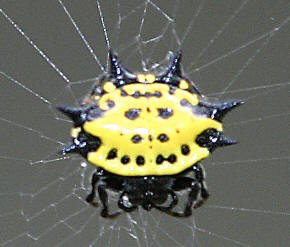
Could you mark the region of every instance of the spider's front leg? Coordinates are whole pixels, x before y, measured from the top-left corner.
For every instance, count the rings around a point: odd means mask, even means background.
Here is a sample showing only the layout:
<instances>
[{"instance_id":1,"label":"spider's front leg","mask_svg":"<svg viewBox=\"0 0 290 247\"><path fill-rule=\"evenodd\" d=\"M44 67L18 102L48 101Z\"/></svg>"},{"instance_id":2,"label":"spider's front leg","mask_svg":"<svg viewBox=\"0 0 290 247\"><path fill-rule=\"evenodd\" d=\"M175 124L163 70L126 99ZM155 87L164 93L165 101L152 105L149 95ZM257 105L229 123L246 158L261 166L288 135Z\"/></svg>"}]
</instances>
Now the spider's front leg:
<instances>
[{"instance_id":1,"label":"spider's front leg","mask_svg":"<svg viewBox=\"0 0 290 247\"><path fill-rule=\"evenodd\" d=\"M106 187L106 182L100 183L101 178L105 176L105 172L103 169L99 168L93 175L91 185L92 183L92 189L91 193L87 196L86 201L92 205L92 206L97 207L98 205L94 200L96 192L96 187L97 187L100 200L103 206L103 208L101 212L101 216L104 217L114 217L120 214L120 212L116 212L112 214L109 214L108 211L108 196L106 191L107 185Z\"/></svg>"},{"instance_id":2,"label":"spider's front leg","mask_svg":"<svg viewBox=\"0 0 290 247\"><path fill-rule=\"evenodd\" d=\"M162 206L154 205L155 208L163 212L166 212L167 213L171 211L173 207L174 208L178 203L178 200L177 195L173 192L175 191L170 190L169 192L168 190L168 194L170 194L172 199L171 203L167 206Z\"/></svg>"},{"instance_id":3,"label":"spider's front leg","mask_svg":"<svg viewBox=\"0 0 290 247\"><path fill-rule=\"evenodd\" d=\"M99 197L103 206L101 213L101 216L107 218L112 218L117 216L122 212L118 211L110 214L108 211L108 195L106 191L107 186L104 184L100 184L98 187L98 189Z\"/></svg>"},{"instance_id":4,"label":"spider's front leg","mask_svg":"<svg viewBox=\"0 0 290 247\"><path fill-rule=\"evenodd\" d=\"M173 216L180 217L187 217L191 215L192 213L192 207L193 203L195 203L197 199L199 191L200 191L200 184L194 179L187 177L176 177L173 185L172 188L174 191L178 191L190 188L190 191L188 195L188 199L183 212L179 212L169 211L165 212Z\"/></svg>"},{"instance_id":5,"label":"spider's front leg","mask_svg":"<svg viewBox=\"0 0 290 247\"><path fill-rule=\"evenodd\" d=\"M92 188L91 193L87 196L86 201L92 205L92 206L96 207L99 205L95 202L94 201L95 196L96 190L95 192L96 188L96 185L99 181L101 176L103 176L104 171L101 169L99 169L93 174L91 182Z\"/></svg>"}]
</instances>

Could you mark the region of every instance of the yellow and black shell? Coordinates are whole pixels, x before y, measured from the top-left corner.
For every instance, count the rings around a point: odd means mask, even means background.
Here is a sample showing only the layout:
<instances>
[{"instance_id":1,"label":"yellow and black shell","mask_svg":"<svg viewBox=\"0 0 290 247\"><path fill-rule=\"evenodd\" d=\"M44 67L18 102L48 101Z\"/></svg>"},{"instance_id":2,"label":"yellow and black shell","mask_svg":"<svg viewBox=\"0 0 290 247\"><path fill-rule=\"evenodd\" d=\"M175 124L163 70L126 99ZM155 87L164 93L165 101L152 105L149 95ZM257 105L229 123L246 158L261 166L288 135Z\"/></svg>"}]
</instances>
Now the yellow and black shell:
<instances>
[{"instance_id":1,"label":"yellow and black shell","mask_svg":"<svg viewBox=\"0 0 290 247\"><path fill-rule=\"evenodd\" d=\"M101 79L94 87L91 93L84 101L80 107L57 107L75 122L71 134L73 139L71 143L63 149L63 153L78 152L92 164L102 168L109 172L122 176L175 175L187 169L208 156L216 147L234 144L235 142L223 134L222 117L230 110L243 103L239 101L211 102L201 95L192 82L182 76L180 67L181 53L179 50L168 67L158 74L134 74L123 67L115 54L110 53L111 71Z\"/></svg>"}]
</instances>

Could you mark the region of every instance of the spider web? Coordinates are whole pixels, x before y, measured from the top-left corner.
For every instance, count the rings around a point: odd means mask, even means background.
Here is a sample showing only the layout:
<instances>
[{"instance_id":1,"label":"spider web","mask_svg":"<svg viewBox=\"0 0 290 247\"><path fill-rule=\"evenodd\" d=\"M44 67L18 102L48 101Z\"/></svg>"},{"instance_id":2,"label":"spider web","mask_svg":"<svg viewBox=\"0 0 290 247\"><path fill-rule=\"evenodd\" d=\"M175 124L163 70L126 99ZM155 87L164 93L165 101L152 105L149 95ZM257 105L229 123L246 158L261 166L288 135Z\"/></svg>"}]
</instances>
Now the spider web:
<instances>
[{"instance_id":1,"label":"spider web","mask_svg":"<svg viewBox=\"0 0 290 247\"><path fill-rule=\"evenodd\" d=\"M74 0L38 1L24 0L20 1L1 1L1 32L0 46L1 52L0 85L1 104L0 115L1 126L0 177L0 246L51 246L134 246L143 247L178 246L182 247L229 246L286 246L289 242L289 175L289 86L289 4L285 1L180 1L176 0L164 1L124 1L78 1ZM238 145L217 151L208 159L203 162L207 175L206 181L211 195L210 199L202 208L195 210L192 217L182 219L171 217L154 210L148 213L143 210L128 214L124 213L118 218L111 220L100 218L100 210L89 206L84 200L90 189L90 180L95 168L77 156L63 157L57 154L63 144L69 141L69 130L72 124L55 110L56 105L75 105L89 90L96 79L108 66L108 48L116 50L125 65L133 71L146 71L165 63L170 51L183 50L183 67L186 75L191 78L205 95L225 99L233 98L247 101L245 105L229 115L225 121L226 133L240 141ZM112 195L110 205L116 204L117 195Z\"/></svg>"}]
</instances>

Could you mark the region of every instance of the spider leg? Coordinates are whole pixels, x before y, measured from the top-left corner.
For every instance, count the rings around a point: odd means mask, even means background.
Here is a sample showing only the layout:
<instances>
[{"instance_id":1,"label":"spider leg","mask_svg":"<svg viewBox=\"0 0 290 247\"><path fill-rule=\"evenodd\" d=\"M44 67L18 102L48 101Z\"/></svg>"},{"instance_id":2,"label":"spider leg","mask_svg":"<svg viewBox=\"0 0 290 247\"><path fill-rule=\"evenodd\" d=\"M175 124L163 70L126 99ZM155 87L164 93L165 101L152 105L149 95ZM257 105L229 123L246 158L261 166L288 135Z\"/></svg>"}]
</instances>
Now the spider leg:
<instances>
[{"instance_id":1,"label":"spider leg","mask_svg":"<svg viewBox=\"0 0 290 247\"><path fill-rule=\"evenodd\" d=\"M100 181L101 177L103 177L105 176L105 172L103 169L99 169L93 174L91 183L92 187L92 189L91 193L87 196L86 201L92 205L92 206L97 207L98 205L98 203L94 202L94 200L96 193L96 187L98 188L98 192L100 200L103 206L103 208L101 212L101 216L106 217L114 217L120 214L120 212L116 212L112 214L109 214L108 211L108 196L106 190L106 182L104 182L97 187L97 185Z\"/></svg>"},{"instance_id":2,"label":"spider leg","mask_svg":"<svg viewBox=\"0 0 290 247\"><path fill-rule=\"evenodd\" d=\"M107 218L112 218L117 216L121 213L118 211L114 213L110 214L109 215L108 208L108 195L106 191L106 185L104 184L100 184L98 187L98 191L100 200L103 206L101 213L101 216Z\"/></svg>"},{"instance_id":3,"label":"spider leg","mask_svg":"<svg viewBox=\"0 0 290 247\"><path fill-rule=\"evenodd\" d=\"M170 190L167 192L171 195L172 199L171 204L170 202L169 206L160 206L154 205L155 208L161 211L165 212L169 213L167 212L171 211L172 208L176 206L178 202L178 198L176 194L175 194L173 190Z\"/></svg>"},{"instance_id":4,"label":"spider leg","mask_svg":"<svg viewBox=\"0 0 290 247\"><path fill-rule=\"evenodd\" d=\"M119 208L120 208L127 212L131 212L137 209L137 206L135 205L131 205L133 206L129 207L124 204L124 200L123 198L126 193L127 192L123 192L120 197L118 201L118 204Z\"/></svg>"},{"instance_id":5,"label":"spider leg","mask_svg":"<svg viewBox=\"0 0 290 247\"><path fill-rule=\"evenodd\" d=\"M97 172L96 171L93 175L91 182L92 188L91 193L87 196L86 201L92 205L92 206L97 207L98 205L95 201L94 203L95 193L96 184L99 182L100 178L101 175Z\"/></svg>"},{"instance_id":6,"label":"spider leg","mask_svg":"<svg viewBox=\"0 0 290 247\"><path fill-rule=\"evenodd\" d=\"M189 180L191 180L190 184L187 184L187 187L191 188L191 189L188 195L188 200L185 207L184 211L182 212L167 211L168 214L177 217L187 217L191 215L192 213L192 206L193 204L197 199L198 194L200 190L200 187L198 183L196 183L196 181L192 179ZM184 184L183 178L180 178L175 181L178 183L182 183Z\"/></svg>"},{"instance_id":7,"label":"spider leg","mask_svg":"<svg viewBox=\"0 0 290 247\"><path fill-rule=\"evenodd\" d=\"M200 193L201 199L197 201L195 205L194 206L195 209L203 205L205 201L209 198L209 194L206 188L206 186L204 180L204 175L203 168L198 164L197 164L193 166L193 170L195 174L196 180L199 182L200 186Z\"/></svg>"}]
</instances>

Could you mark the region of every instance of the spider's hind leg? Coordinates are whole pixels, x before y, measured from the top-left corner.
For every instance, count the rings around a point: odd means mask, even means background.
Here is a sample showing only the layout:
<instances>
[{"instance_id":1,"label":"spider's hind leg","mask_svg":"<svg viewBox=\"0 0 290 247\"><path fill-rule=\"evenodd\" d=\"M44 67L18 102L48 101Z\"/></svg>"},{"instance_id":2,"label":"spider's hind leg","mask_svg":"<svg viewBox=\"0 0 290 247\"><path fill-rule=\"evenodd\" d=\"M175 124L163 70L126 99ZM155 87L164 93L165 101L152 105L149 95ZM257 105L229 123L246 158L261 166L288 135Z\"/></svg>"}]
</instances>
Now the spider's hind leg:
<instances>
[{"instance_id":1,"label":"spider's hind leg","mask_svg":"<svg viewBox=\"0 0 290 247\"><path fill-rule=\"evenodd\" d=\"M162 207L158 206L157 208L155 205L156 208L170 215L177 217L187 217L191 215L192 213L192 207L195 202L196 202L198 195L200 191L200 187L199 183L194 179L189 177L179 176L181 177L176 177L172 179L172 183L170 187L171 191L172 192L169 191L172 197L172 201L168 207ZM172 211L172 208L177 205L178 201L178 199L175 193L175 191L179 191L186 190L186 189L190 189L190 191L188 195L188 199L184 209L183 212L178 212Z\"/></svg>"},{"instance_id":2,"label":"spider's hind leg","mask_svg":"<svg viewBox=\"0 0 290 247\"><path fill-rule=\"evenodd\" d=\"M206 188L205 182L204 179L205 178L203 169L201 165L199 164L197 164L193 166L193 170L195 174L196 179L200 185L200 195L201 199L196 202L194 206L194 208L197 208L203 205L205 201L209 198L209 194Z\"/></svg>"},{"instance_id":3,"label":"spider's hind leg","mask_svg":"<svg viewBox=\"0 0 290 247\"><path fill-rule=\"evenodd\" d=\"M174 192L174 191L171 190L167 192L171 195L172 199L171 203L167 206L162 206L154 205L155 208L163 212L166 212L167 213L171 211L173 207L174 208L178 203L178 199L177 196Z\"/></svg>"},{"instance_id":4,"label":"spider's hind leg","mask_svg":"<svg viewBox=\"0 0 290 247\"><path fill-rule=\"evenodd\" d=\"M173 216L180 217L187 217L191 215L192 213L192 207L195 208L201 207L203 203L208 199L209 195L208 191L207 191L204 179L204 172L202 166L198 164L191 166L195 176L194 178L186 177L176 177L173 182L172 190L175 191L179 191L184 190L190 187L190 191L188 195L188 199L183 212L175 212L168 209L169 210L161 210Z\"/></svg>"}]
</instances>

